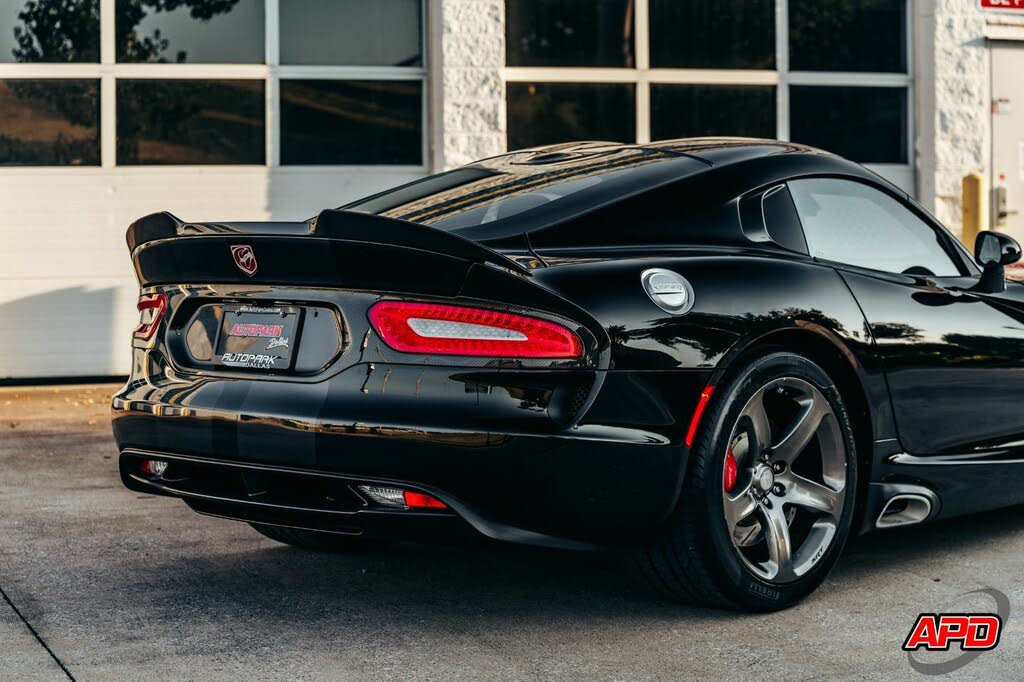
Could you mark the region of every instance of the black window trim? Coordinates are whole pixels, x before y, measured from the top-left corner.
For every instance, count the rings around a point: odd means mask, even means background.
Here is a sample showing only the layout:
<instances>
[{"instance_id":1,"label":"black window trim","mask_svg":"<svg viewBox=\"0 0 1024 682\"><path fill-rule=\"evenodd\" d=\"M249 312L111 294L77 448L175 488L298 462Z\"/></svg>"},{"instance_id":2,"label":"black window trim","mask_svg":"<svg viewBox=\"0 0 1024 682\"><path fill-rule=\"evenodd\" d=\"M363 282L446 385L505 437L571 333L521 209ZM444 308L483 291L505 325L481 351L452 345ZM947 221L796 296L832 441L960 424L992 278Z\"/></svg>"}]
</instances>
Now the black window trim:
<instances>
[{"instance_id":1,"label":"black window trim","mask_svg":"<svg viewBox=\"0 0 1024 682\"><path fill-rule=\"evenodd\" d=\"M789 194L788 179L781 179L769 183L747 192L740 196L737 203L740 227L744 233L752 242L770 244L790 254L811 259L802 223L794 207L794 213L797 217L800 236L803 243L801 248L794 248L778 241L770 229L764 206L765 200L770 196L780 191L785 191ZM756 202L757 225L750 225L749 208L745 208L751 202Z\"/></svg>"}]
</instances>

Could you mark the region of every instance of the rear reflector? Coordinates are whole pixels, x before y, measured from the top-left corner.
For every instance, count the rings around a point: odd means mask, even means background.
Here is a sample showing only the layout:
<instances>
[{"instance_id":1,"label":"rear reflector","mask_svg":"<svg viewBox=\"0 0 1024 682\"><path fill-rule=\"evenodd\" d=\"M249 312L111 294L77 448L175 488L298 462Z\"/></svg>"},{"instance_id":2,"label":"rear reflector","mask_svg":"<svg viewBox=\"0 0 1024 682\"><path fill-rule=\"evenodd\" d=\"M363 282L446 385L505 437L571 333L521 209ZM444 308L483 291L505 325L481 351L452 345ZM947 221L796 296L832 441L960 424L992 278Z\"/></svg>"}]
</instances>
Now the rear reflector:
<instances>
[{"instance_id":1,"label":"rear reflector","mask_svg":"<svg viewBox=\"0 0 1024 682\"><path fill-rule=\"evenodd\" d=\"M534 358L578 358L583 356L583 345L577 334L563 326L549 321L517 314L485 309L416 302L384 301L376 304L369 310L369 318L376 331L388 346L401 352L471 356Z\"/></svg>"},{"instance_id":2,"label":"rear reflector","mask_svg":"<svg viewBox=\"0 0 1024 682\"><path fill-rule=\"evenodd\" d=\"M374 502L383 506L398 508L427 509L443 509L448 507L442 501L428 494L391 487L367 485L361 485L357 488Z\"/></svg>"},{"instance_id":3,"label":"rear reflector","mask_svg":"<svg viewBox=\"0 0 1024 682\"><path fill-rule=\"evenodd\" d=\"M166 311L167 305L167 296L161 293L140 296L137 303L137 308L140 314L140 321L138 326L134 331L135 339L147 340L151 339L155 333Z\"/></svg>"},{"instance_id":4,"label":"rear reflector","mask_svg":"<svg viewBox=\"0 0 1024 682\"><path fill-rule=\"evenodd\" d=\"M713 392L715 387L709 384L702 392L696 407L692 415L688 430L685 437L685 443L688 448L692 446L702 415Z\"/></svg>"},{"instance_id":5,"label":"rear reflector","mask_svg":"<svg viewBox=\"0 0 1024 682\"><path fill-rule=\"evenodd\" d=\"M445 504L436 498L427 494L405 490L403 495L406 506L413 508L440 509L446 508Z\"/></svg>"}]
</instances>

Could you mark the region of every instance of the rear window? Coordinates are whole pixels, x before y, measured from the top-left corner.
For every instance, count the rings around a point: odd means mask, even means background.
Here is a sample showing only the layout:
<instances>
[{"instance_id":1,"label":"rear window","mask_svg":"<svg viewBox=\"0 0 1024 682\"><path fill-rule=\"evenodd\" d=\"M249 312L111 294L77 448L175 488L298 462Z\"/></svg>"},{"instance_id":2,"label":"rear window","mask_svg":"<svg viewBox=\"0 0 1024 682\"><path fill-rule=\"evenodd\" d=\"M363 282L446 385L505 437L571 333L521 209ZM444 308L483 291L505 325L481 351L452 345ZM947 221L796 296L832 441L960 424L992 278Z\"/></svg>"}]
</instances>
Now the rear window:
<instances>
[{"instance_id":1,"label":"rear window","mask_svg":"<svg viewBox=\"0 0 1024 682\"><path fill-rule=\"evenodd\" d=\"M492 201L485 201L473 208L433 223L433 227L447 231L454 231L469 227L479 226L509 218L533 209L546 206L583 190L591 189L631 171L627 169L604 174L584 177L566 182L544 186L532 191L527 190L516 193L496 195Z\"/></svg>"},{"instance_id":2,"label":"rear window","mask_svg":"<svg viewBox=\"0 0 1024 682\"><path fill-rule=\"evenodd\" d=\"M565 154L538 155L531 153L515 154L425 179L350 204L342 208L416 222L478 241L488 241L533 231L557 224L683 177L708 166L704 162L678 154L633 148L617 148L612 151L590 152L573 156Z\"/></svg>"}]
</instances>

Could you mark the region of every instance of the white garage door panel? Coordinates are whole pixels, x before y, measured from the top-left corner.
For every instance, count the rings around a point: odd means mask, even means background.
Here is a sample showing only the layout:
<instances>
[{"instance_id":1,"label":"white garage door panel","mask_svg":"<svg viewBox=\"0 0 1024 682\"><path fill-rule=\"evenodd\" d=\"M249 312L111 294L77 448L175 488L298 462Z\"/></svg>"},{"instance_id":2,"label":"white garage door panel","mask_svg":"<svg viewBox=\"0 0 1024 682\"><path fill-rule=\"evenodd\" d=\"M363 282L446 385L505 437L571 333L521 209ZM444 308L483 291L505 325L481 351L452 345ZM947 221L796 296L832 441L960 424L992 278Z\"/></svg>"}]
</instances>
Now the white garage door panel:
<instances>
[{"instance_id":1,"label":"white garage door panel","mask_svg":"<svg viewBox=\"0 0 1024 682\"><path fill-rule=\"evenodd\" d=\"M96 279L86 283L74 278L5 280L0 287L0 327L3 331L0 347L0 378L108 375L125 373L130 351L130 334L136 320L134 305L138 287L123 278Z\"/></svg>"},{"instance_id":2,"label":"white garage door panel","mask_svg":"<svg viewBox=\"0 0 1024 682\"><path fill-rule=\"evenodd\" d=\"M420 177L424 174L400 170L282 169L271 173L261 168L203 168L69 169L0 169L0 330L0 378L64 377L125 374L129 371L130 332L136 323L135 301L138 292L124 239L126 227L132 220L154 211L167 210L186 220L286 220L307 218L326 208Z\"/></svg>"},{"instance_id":3,"label":"white garage door panel","mask_svg":"<svg viewBox=\"0 0 1024 682\"><path fill-rule=\"evenodd\" d=\"M123 235L127 225L139 216L159 210L184 213L182 217L220 219L266 219L266 176L224 176L145 174L126 176L96 174L37 174L2 178L6 195L0 237L11 247L0 254L1 277L60 276L95 277L132 276Z\"/></svg>"}]
</instances>

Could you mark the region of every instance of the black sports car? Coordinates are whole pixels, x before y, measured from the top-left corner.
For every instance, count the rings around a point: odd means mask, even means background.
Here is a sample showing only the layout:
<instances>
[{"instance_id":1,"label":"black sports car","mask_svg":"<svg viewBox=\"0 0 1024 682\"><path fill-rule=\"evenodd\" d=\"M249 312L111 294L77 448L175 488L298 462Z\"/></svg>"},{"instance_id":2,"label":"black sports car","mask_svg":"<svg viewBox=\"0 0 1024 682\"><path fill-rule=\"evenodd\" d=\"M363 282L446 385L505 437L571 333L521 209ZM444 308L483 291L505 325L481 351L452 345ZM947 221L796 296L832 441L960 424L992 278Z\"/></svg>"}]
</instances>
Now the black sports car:
<instances>
[{"instance_id":1,"label":"black sports car","mask_svg":"<svg viewBox=\"0 0 1024 682\"><path fill-rule=\"evenodd\" d=\"M811 148L771 140L693 139L638 145L575 143L511 153L427 178L294 223L189 223L160 212L132 224L126 236L141 289L132 376L112 401L122 480L131 490L179 497L199 513L245 521L270 538L305 547L349 551L381 540L473 537L566 548L622 550L641 575L672 597L707 605L758 610L781 609L813 591L836 562L848 535L1024 502L1024 411L1016 404L1024 387L1024 286L1004 281L1003 267L1021 256L1014 240L988 231L979 236L974 258L908 195L859 165Z\"/></svg>"}]
</instances>

